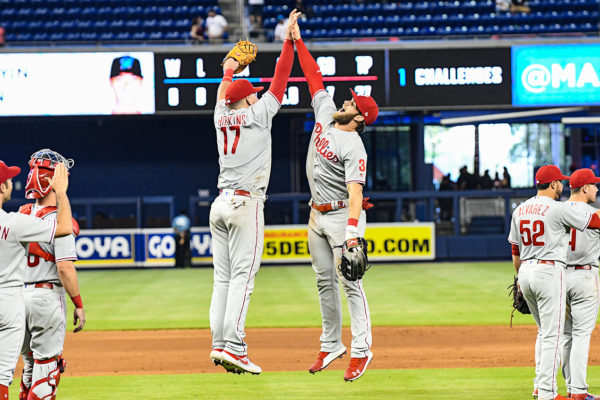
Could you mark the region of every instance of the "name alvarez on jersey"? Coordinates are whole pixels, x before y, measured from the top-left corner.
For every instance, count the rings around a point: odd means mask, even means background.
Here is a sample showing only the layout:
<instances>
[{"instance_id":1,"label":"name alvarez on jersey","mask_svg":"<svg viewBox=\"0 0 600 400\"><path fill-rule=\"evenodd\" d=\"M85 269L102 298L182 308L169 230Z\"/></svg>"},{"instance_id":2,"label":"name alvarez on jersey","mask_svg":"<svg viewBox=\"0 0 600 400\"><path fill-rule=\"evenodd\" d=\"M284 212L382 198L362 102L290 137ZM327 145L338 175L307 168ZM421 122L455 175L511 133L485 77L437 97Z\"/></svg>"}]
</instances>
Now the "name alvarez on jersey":
<instances>
[{"instance_id":1,"label":"name alvarez on jersey","mask_svg":"<svg viewBox=\"0 0 600 400\"><path fill-rule=\"evenodd\" d=\"M545 216L550 206L541 204L539 204L533 203L535 204L530 204L525 206L518 209L518 215L519 217L525 215L536 215Z\"/></svg>"}]
</instances>

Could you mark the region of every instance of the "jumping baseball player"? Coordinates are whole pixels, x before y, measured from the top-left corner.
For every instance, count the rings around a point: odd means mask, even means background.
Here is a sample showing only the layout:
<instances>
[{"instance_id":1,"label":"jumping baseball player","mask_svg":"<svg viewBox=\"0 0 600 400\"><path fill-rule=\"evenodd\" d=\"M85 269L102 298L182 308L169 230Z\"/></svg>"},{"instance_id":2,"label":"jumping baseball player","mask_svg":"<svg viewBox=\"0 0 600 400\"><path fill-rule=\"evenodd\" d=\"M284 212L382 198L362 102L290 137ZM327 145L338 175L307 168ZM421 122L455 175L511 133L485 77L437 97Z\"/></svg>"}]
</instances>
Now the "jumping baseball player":
<instances>
[{"instance_id":1,"label":"jumping baseball player","mask_svg":"<svg viewBox=\"0 0 600 400\"><path fill-rule=\"evenodd\" d=\"M508 241L512 244L513 263L518 274L519 285L540 332L541 340L539 347L539 365L537 379L539 398L543 400L561 400L565 398L557 393L556 376L560 361L559 350L565 318L565 270L570 232L569 227L582 231L587 228L600 228L600 211L585 209L570 201L562 203L557 201L562 193L563 185L561 181L567 179L555 165L547 165L539 169L535 177L537 190L537 194L517 207L513 213Z\"/></svg>"},{"instance_id":2,"label":"jumping baseball player","mask_svg":"<svg viewBox=\"0 0 600 400\"><path fill-rule=\"evenodd\" d=\"M219 156L220 172L218 180L219 195L212 204L210 214L210 228L213 240L214 283L210 311L212 342L211 360L231 372L259 374L262 370L248 358L244 327L250 299L263 251L264 229L263 209L271 168L271 133L272 119L280 108L293 63L294 53L292 41L286 40L276 66L272 83L268 91L259 100L256 95L264 87L253 87L249 80L241 79L232 82L234 71L240 72L239 64L234 58L227 58L223 63L224 77L219 87L214 116ZM294 11L290 14L290 20L295 20L299 14Z\"/></svg>"},{"instance_id":3,"label":"jumping baseball player","mask_svg":"<svg viewBox=\"0 0 600 400\"><path fill-rule=\"evenodd\" d=\"M377 119L378 106L372 97L359 96L351 89L352 99L344 102L342 108L337 109L331 96L325 91L319 67L302 41L297 22L292 31L301 67L308 83L315 115L315 127L312 133L307 156L306 171L311 192L311 209L308 236L312 264L316 275L322 318L321 348L318 358L308 371L312 373L323 370L334 360L347 352L342 342L342 312L339 285L340 279L346 295L351 319L352 341L350 362L344 376L345 381L352 381L361 377L374 356L370 350L372 342L369 308L361 280L351 281L344 278L338 269L342 256L342 245L364 237L366 226L366 213L362 210L363 188L366 178L367 155L359 134Z\"/></svg>"},{"instance_id":4,"label":"jumping baseball player","mask_svg":"<svg viewBox=\"0 0 600 400\"><path fill-rule=\"evenodd\" d=\"M77 275L74 264L77 259L75 247L75 236L79 231L77 223L73 220L73 235L54 239L53 243L29 243L27 258L21 261L26 264L25 273L24 299L26 312L26 327L24 343L21 351L24 364L24 369L21 383L20 400L38 400L55 397L61 374L64 370L65 364L62 354L66 327L66 314L65 291L71 298L75 306L74 316L75 332L81 331L85 323L85 314L79 290ZM36 199L35 204L29 203L20 208L19 213L35 216L48 221L56 220L56 194L52 192L44 178L51 178L59 162L71 169L75 161L67 159L58 153L49 149L42 149L32 155L29 162L30 170L25 189L27 199Z\"/></svg>"},{"instance_id":5,"label":"jumping baseball player","mask_svg":"<svg viewBox=\"0 0 600 400\"><path fill-rule=\"evenodd\" d=\"M598 260L600 256L600 231L588 229L582 232L571 229L567 256L566 281L566 289L567 309L562 348L562 371L567 387L567 396L577 400L600 400L600 396L595 396L588 393L588 386L586 380L589 351L591 335L596 323L599 304ZM588 204L595 202L598 189L596 185L600 182L591 169L578 169L570 177L569 182L571 189L571 196L569 200L573 205L589 213L593 213L597 210Z\"/></svg>"},{"instance_id":6,"label":"jumping baseball player","mask_svg":"<svg viewBox=\"0 0 600 400\"><path fill-rule=\"evenodd\" d=\"M8 213L1 209L2 204L10 200L13 186L11 179L21 172L19 167L8 167L4 162L0 161L0 266L0 323L0 399L8 399L8 387L12 381L18 357L23 341L25 329L25 309L23 297L23 283L26 265L23 261L27 258L26 243L52 243L55 237L64 237L72 234L72 221L70 205L66 193L68 185L68 180L66 168L63 164L58 164L50 184L56 195L57 205L57 213L56 220L45 220L32 216L19 213Z\"/></svg>"}]
</instances>

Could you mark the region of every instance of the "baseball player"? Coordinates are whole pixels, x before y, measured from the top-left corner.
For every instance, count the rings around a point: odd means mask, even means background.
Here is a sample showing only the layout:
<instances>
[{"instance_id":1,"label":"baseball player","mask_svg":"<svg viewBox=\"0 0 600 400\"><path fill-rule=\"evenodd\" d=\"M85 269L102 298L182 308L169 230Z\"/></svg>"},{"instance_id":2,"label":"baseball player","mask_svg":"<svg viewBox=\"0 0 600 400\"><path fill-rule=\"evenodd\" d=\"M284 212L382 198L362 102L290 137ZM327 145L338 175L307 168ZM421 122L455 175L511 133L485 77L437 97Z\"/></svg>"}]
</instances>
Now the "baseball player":
<instances>
[{"instance_id":1,"label":"baseball player","mask_svg":"<svg viewBox=\"0 0 600 400\"><path fill-rule=\"evenodd\" d=\"M561 181L567 179L555 165L548 165L540 168L535 175L537 194L517 207L513 213L510 232L508 239L512 246L513 263L518 274L519 285L540 332L541 340L539 347L539 364L537 379L539 398L543 400L566 399L557 393L556 376L559 365L559 347L565 319L565 270L569 237L569 227L582 231L587 228L600 228L600 211L585 209L572 202L557 202L562 193L563 185Z\"/></svg>"},{"instance_id":2,"label":"baseball player","mask_svg":"<svg viewBox=\"0 0 600 400\"><path fill-rule=\"evenodd\" d=\"M75 246L75 237L79 230L77 223L73 220L73 235L57 238L51 243L28 243L28 256L21 261L26 264L25 275L24 299L26 314L26 326L24 343L21 351L24 364L19 400L32 400L55 398L60 375L64 371L65 363L62 355L66 326L66 314L65 291L71 298L75 306L74 316L75 332L81 331L85 323L85 314L79 290L77 274L73 263L77 260ZM56 220L56 194L50 190L45 177L52 178L57 164L62 163L70 170L75 162L71 159L67 159L60 154L49 149L42 149L32 155L29 162L30 170L25 189L26 198L36 200L35 204L29 203L20 208L19 213L30 215L49 221Z\"/></svg>"},{"instance_id":3,"label":"baseball player","mask_svg":"<svg viewBox=\"0 0 600 400\"><path fill-rule=\"evenodd\" d=\"M338 268L341 262L343 243L363 237L366 227L366 213L362 210L363 192L366 176L367 155L359 134L377 119L378 106L372 97L360 96L351 90L352 98L344 102L342 108L337 109L331 96L325 91L319 67L302 41L299 27L296 22L292 32L301 67L308 83L315 115L315 125L309 145L306 168L311 194L310 204L311 208L308 233L311 260L316 276L322 319L321 349L316 361L308 370L312 373L323 370L334 360L347 352L342 342L342 314L339 281L340 279L348 300L352 334L351 359L344 376L345 381L352 381L361 377L374 356L370 350L372 342L369 308L361 280L349 281L342 276Z\"/></svg>"},{"instance_id":4,"label":"baseball player","mask_svg":"<svg viewBox=\"0 0 600 400\"><path fill-rule=\"evenodd\" d=\"M268 91L259 100L256 95L264 87L253 87L249 80L241 79L232 82L233 71L238 68L238 61L228 57L223 63L224 77L218 89L214 118L219 156L220 172L218 180L219 195L212 204L210 214L210 227L213 243L214 282L210 311L212 342L211 360L231 372L259 374L262 369L248 358L244 329L249 302L263 251L264 229L263 207L271 169L271 133L272 119L280 108L293 63L294 53L292 41L286 40L276 66L272 83ZM298 17L295 10L289 15L293 21Z\"/></svg>"},{"instance_id":5,"label":"baseball player","mask_svg":"<svg viewBox=\"0 0 600 400\"><path fill-rule=\"evenodd\" d=\"M589 350L591 335L597 320L599 301L598 262L600 255L600 231L589 229L581 232L571 229L567 258L567 267L565 272L567 309L562 346L562 370L567 387L567 396L577 400L600 400L600 396L595 396L588 393L588 386L586 381ZM593 214L597 210L588 204L595 202L598 189L596 184L600 182L591 169L580 169L573 172L569 180L571 195L569 201L577 207Z\"/></svg>"},{"instance_id":6,"label":"baseball player","mask_svg":"<svg viewBox=\"0 0 600 400\"><path fill-rule=\"evenodd\" d=\"M58 164L50 184L56 195L57 205L57 211L56 220L45 220L32 216L19 213L8 213L2 210L2 204L10 200L13 187L12 178L20 173L20 167L8 167L4 162L0 161L0 266L0 326L0 399L8 399L8 387L11 383L23 341L25 328L25 309L23 297L23 281L26 267L24 261L27 256L26 244L38 242L43 243L52 243L55 237L64 237L72 234L71 210L67 195L68 180L66 168L63 164Z\"/></svg>"}]
</instances>

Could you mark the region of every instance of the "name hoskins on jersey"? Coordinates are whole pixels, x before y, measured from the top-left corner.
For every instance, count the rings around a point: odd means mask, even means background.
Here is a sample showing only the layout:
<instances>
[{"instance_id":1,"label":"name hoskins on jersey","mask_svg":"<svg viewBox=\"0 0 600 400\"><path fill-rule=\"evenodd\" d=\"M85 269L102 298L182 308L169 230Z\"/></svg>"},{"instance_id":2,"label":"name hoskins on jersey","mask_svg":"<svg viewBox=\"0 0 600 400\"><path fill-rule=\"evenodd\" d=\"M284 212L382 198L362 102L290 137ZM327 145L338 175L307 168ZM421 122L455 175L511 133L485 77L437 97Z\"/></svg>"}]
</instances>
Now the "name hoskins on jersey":
<instances>
[{"instance_id":1,"label":"name hoskins on jersey","mask_svg":"<svg viewBox=\"0 0 600 400\"><path fill-rule=\"evenodd\" d=\"M238 125L244 126L248 125L247 120L247 116L244 112L243 114L231 115L224 115L220 116L216 122L217 127L221 128L222 127L226 127Z\"/></svg>"}]
</instances>

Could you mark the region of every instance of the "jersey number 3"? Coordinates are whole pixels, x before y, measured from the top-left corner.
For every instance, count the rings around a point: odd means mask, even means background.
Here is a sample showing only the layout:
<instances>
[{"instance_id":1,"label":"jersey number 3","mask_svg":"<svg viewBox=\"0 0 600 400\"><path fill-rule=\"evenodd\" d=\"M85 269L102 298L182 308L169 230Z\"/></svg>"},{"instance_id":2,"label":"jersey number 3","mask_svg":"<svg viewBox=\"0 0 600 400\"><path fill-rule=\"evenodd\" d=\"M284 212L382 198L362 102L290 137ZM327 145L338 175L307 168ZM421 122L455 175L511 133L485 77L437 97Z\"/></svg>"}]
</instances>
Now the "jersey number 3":
<instances>
[{"instance_id":1,"label":"jersey number 3","mask_svg":"<svg viewBox=\"0 0 600 400\"><path fill-rule=\"evenodd\" d=\"M236 152L240 136L240 126L236 125L234 126L230 126L229 129L230 130L235 132L235 137L231 150L231 154L235 154ZM224 138L224 155L228 155L228 142L227 127L221 127L221 131L223 132Z\"/></svg>"},{"instance_id":2,"label":"jersey number 3","mask_svg":"<svg viewBox=\"0 0 600 400\"><path fill-rule=\"evenodd\" d=\"M531 221L527 220L521 220L519 228L521 235L522 244L525 246L533 245L534 246L543 246L546 244L542 241L538 239L544 235L545 229L544 222L539 220L533 221L530 228Z\"/></svg>"}]
</instances>

